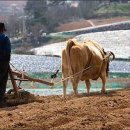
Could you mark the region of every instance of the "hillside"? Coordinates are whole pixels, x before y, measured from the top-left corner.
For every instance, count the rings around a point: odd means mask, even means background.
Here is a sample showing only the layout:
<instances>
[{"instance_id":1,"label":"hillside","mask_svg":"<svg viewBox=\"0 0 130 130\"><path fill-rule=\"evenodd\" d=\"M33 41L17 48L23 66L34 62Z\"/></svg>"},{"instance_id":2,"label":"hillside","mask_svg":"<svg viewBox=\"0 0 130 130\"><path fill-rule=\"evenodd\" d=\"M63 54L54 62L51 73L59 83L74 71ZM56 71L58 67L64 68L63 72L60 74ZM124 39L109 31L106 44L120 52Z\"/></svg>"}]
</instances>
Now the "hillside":
<instances>
[{"instance_id":1,"label":"hillside","mask_svg":"<svg viewBox=\"0 0 130 130\"><path fill-rule=\"evenodd\" d=\"M130 17L117 17L113 18L101 19L96 19L82 20L77 21L64 24L62 24L58 27L56 29L57 32L67 31L72 30L83 28L95 26L109 24L118 22L122 22L125 21L130 20Z\"/></svg>"},{"instance_id":2,"label":"hillside","mask_svg":"<svg viewBox=\"0 0 130 130\"><path fill-rule=\"evenodd\" d=\"M128 58L130 57L129 44L130 38L129 36L130 30L117 30L115 31L110 31L90 33L83 34L79 35L76 37L75 37L78 41L82 42L87 40L88 39L94 40L103 46L106 51L110 51L114 52L114 53L117 59L118 58ZM48 54L53 55L59 55L61 56L62 52L61 54L63 47L64 49L66 45L66 41L62 42L53 43L48 45L46 45L32 49L35 53L37 55L44 55Z\"/></svg>"},{"instance_id":3,"label":"hillside","mask_svg":"<svg viewBox=\"0 0 130 130\"><path fill-rule=\"evenodd\" d=\"M95 10L94 14L91 16L93 17L87 20L84 20L82 19L78 21L74 21L69 23L61 24L58 28L57 26L56 31L60 32L63 31L73 30L76 29L89 27L94 26L108 24L118 22L130 20L130 4L122 3L111 3L109 4L105 4Z\"/></svg>"}]
</instances>

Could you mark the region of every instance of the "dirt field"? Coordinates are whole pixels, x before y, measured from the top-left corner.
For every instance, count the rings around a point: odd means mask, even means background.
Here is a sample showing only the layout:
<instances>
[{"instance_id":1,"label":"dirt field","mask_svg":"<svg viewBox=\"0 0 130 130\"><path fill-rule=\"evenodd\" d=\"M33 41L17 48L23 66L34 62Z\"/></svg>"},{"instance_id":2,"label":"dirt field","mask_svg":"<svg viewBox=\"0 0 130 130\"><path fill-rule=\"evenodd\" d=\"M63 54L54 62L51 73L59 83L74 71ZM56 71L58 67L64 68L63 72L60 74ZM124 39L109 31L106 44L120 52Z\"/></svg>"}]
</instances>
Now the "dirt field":
<instances>
[{"instance_id":1,"label":"dirt field","mask_svg":"<svg viewBox=\"0 0 130 130\"><path fill-rule=\"evenodd\" d=\"M28 130L62 130L116 130L130 130L130 89L126 89L122 90L107 92L107 94L93 93L91 93L88 97L84 94L78 96L80 97L76 97L72 95L67 96L67 99L65 100L60 96L52 96L40 97L36 97L36 101L32 103L16 106L12 107L2 108L0 110L0 129L8 130L12 129L13 130L23 130L21 129Z\"/></svg>"},{"instance_id":2,"label":"dirt field","mask_svg":"<svg viewBox=\"0 0 130 130\"><path fill-rule=\"evenodd\" d=\"M96 19L86 20L82 20L74 22L70 22L70 23L63 24L56 28L58 29L55 29L59 32L63 31L67 31L76 29L89 27L101 25L110 24L112 23L125 21L130 20L130 18L128 17L116 17L118 18L103 19Z\"/></svg>"}]
</instances>

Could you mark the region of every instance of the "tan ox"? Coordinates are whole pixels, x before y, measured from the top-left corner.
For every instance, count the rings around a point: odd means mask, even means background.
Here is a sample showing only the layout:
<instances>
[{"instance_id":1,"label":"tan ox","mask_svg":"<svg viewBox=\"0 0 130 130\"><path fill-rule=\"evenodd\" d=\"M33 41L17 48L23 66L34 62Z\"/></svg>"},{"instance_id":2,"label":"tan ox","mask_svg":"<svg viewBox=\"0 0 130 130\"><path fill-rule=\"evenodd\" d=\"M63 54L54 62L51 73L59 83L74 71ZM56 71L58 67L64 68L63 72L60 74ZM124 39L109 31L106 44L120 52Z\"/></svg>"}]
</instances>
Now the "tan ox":
<instances>
[{"instance_id":1,"label":"tan ox","mask_svg":"<svg viewBox=\"0 0 130 130\"><path fill-rule=\"evenodd\" d=\"M97 79L100 77L102 81L102 88L101 92L105 93L105 87L106 79L108 75L109 59L111 55L113 55L113 59L115 58L114 54L111 52L105 52L103 48L97 43L93 41L89 40L83 43L77 43L77 42L74 38L73 40L69 40L65 49L63 49L62 54L62 71L63 87L63 91L64 97L66 96L66 92L67 84L70 77L72 84L75 96L76 94L77 96L77 87L80 80L83 81L85 81L87 90L87 93L89 93L90 89L90 79L96 80Z\"/></svg>"}]
</instances>

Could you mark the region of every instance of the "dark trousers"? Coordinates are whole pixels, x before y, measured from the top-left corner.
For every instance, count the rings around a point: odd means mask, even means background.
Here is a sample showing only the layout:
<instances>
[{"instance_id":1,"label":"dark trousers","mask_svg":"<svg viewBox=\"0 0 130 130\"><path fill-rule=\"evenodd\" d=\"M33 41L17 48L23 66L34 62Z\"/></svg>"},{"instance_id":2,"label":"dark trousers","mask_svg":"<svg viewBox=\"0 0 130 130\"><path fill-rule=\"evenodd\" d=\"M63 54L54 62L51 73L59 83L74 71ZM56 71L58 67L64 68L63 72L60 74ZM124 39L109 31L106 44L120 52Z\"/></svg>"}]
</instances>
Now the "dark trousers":
<instances>
[{"instance_id":1,"label":"dark trousers","mask_svg":"<svg viewBox=\"0 0 130 130\"><path fill-rule=\"evenodd\" d=\"M9 61L0 61L0 101L1 103L4 97L5 91L6 93L6 88L8 77L9 65Z\"/></svg>"}]
</instances>

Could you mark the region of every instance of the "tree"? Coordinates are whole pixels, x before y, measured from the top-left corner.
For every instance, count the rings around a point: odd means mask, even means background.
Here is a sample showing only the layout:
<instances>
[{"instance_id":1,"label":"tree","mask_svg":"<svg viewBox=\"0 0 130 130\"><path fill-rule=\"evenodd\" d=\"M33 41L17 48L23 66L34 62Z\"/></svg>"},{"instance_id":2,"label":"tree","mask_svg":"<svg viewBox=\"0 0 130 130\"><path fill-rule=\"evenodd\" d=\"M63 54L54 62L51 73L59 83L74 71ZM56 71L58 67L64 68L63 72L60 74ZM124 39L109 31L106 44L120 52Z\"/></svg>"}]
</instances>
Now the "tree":
<instances>
[{"instance_id":1,"label":"tree","mask_svg":"<svg viewBox=\"0 0 130 130\"><path fill-rule=\"evenodd\" d=\"M41 24L46 32L51 32L55 31L55 27L59 25L60 24L71 21L73 21L76 19L85 18L89 18L93 15L95 7L96 7L98 1L90 1L86 0L82 1L76 1L77 2L79 3L79 7L70 6L73 5L71 4L76 2L73 0L70 0L69 2L66 0L63 1L59 0L37 0L39 1L33 0L28 0L27 3L25 10L27 15L28 15L27 26L29 28L32 26L34 26L37 24ZM31 29L27 29L29 30Z\"/></svg>"},{"instance_id":2,"label":"tree","mask_svg":"<svg viewBox=\"0 0 130 130\"><path fill-rule=\"evenodd\" d=\"M27 30L30 34L31 31L35 36L38 36L39 34L39 32L41 29L45 31L46 33L48 29L47 28L47 20L45 16L45 15L47 11L47 1L45 0L37 0L39 1L33 0L28 0L25 8L25 12L28 17L26 21L27 29Z\"/></svg>"},{"instance_id":3,"label":"tree","mask_svg":"<svg viewBox=\"0 0 130 130\"><path fill-rule=\"evenodd\" d=\"M94 0L83 0L85 1L80 1L79 4L79 8L81 16L82 17L86 19L91 18L93 15L95 11L95 9L96 9L99 2L100 1Z\"/></svg>"}]
</instances>

